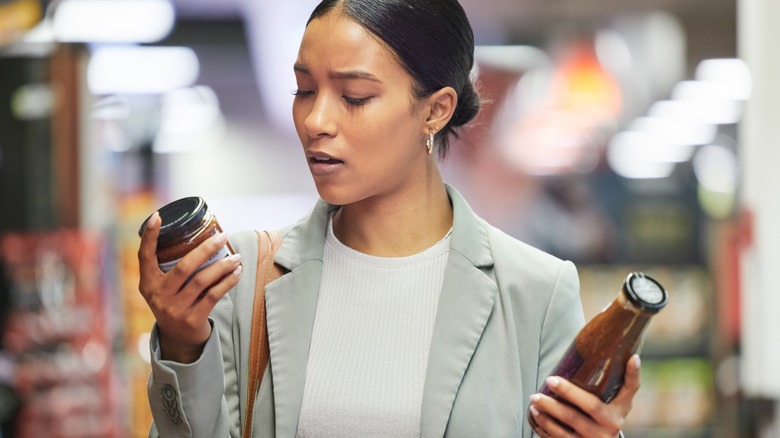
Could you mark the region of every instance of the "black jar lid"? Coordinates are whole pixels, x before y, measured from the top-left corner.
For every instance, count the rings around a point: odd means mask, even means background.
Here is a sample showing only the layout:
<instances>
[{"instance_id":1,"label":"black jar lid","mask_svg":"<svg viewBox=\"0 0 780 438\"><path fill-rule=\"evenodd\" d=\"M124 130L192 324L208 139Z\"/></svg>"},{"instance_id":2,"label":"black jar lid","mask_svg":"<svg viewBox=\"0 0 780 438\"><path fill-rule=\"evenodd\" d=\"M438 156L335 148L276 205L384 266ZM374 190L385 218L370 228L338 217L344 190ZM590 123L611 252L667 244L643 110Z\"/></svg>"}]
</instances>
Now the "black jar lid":
<instances>
[{"instance_id":1,"label":"black jar lid","mask_svg":"<svg viewBox=\"0 0 780 438\"><path fill-rule=\"evenodd\" d=\"M207 213L208 207L205 201L200 197L185 197L177 200L165 205L158 210L161 220L160 233L158 237L158 243L164 243L180 235L193 226L199 223ZM142 224L139 230L139 237L143 234L145 228L148 221L151 217L151 214Z\"/></svg>"},{"instance_id":2,"label":"black jar lid","mask_svg":"<svg viewBox=\"0 0 780 438\"><path fill-rule=\"evenodd\" d=\"M652 313L656 313L662 309L668 303L668 293L659 282L641 272L632 272L627 277L623 286L623 292L634 305L641 308L645 311Z\"/></svg>"}]
</instances>

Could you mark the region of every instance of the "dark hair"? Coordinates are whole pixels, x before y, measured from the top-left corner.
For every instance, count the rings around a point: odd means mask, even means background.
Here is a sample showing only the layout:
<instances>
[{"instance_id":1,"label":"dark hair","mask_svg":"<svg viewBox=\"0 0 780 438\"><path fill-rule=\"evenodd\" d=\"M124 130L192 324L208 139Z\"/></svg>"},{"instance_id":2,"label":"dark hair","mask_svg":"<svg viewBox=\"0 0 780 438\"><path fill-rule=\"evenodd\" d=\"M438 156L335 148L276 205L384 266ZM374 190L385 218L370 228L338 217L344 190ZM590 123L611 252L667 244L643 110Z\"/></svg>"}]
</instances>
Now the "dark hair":
<instances>
[{"instance_id":1,"label":"dark hair","mask_svg":"<svg viewBox=\"0 0 780 438\"><path fill-rule=\"evenodd\" d=\"M463 9L457 0L323 0L313 11L308 22L327 14L340 5L342 14L354 20L380 39L394 51L402 65L413 79L416 98L422 99L449 85L457 92L458 99L454 114L448 124L437 133L439 157L445 157L449 146L449 134L458 135L453 129L463 126L475 117L480 107L480 101L470 76L474 61L474 40L472 28Z\"/></svg>"}]
</instances>

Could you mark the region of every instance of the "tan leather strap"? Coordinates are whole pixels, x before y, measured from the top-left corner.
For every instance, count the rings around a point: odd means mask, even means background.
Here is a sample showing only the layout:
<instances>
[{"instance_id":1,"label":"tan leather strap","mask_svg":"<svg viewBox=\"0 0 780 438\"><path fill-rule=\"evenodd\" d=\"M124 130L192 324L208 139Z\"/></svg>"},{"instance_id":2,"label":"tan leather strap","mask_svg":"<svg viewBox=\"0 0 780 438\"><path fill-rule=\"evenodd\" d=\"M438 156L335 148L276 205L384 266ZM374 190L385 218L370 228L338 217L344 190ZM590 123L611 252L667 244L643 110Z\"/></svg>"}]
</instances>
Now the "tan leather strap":
<instances>
[{"instance_id":1,"label":"tan leather strap","mask_svg":"<svg viewBox=\"0 0 780 438\"><path fill-rule=\"evenodd\" d=\"M256 396L262 381L263 375L268 365L269 357L269 350L265 306L265 286L270 282L281 276L282 268L274 263L274 258L276 251L281 245L281 234L277 231L258 231L258 251L252 323L250 334L250 350L247 389L247 398L242 437L247 438L251 437L253 409Z\"/></svg>"}]
</instances>

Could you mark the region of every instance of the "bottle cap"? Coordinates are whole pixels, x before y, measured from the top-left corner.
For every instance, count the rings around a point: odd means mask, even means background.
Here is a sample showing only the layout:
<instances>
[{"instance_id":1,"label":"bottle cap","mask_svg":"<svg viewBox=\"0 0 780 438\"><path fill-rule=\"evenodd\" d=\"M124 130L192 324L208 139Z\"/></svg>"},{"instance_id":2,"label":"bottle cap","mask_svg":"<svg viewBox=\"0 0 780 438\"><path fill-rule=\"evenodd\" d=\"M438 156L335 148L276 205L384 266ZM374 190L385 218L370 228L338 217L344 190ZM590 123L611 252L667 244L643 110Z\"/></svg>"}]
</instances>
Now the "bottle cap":
<instances>
[{"instance_id":1,"label":"bottle cap","mask_svg":"<svg viewBox=\"0 0 780 438\"><path fill-rule=\"evenodd\" d=\"M623 292L634 305L650 313L656 313L662 309L667 304L668 298L668 293L659 282L641 272L632 272L627 277L623 286Z\"/></svg>"},{"instance_id":2,"label":"bottle cap","mask_svg":"<svg viewBox=\"0 0 780 438\"><path fill-rule=\"evenodd\" d=\"M208 207L205 201L200 197L185 197L172 202L164 206L158 210L161 220L160 233L158 239L158 243L166 242L176 237L183 231L187 230L193 225L201 221L207 212ZM151 215L143 223L139 229L139 236L141 236Z\"/></svg>"}]
</instances>

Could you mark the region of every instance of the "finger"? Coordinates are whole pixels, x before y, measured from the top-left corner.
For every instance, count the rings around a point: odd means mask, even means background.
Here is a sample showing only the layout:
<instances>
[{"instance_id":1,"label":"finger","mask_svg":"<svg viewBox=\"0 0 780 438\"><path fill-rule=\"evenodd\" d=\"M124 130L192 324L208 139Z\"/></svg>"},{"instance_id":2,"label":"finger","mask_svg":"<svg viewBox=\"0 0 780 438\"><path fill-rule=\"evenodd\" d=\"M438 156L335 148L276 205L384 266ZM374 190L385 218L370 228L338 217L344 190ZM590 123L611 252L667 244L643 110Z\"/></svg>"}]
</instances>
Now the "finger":
<instances>
[{"instance_id":1,"label":"finger","mask_svg":"<svg viewBox=\"0 0 780 438\"><path fill-rule=\"evenodd\" d=\"M226 278L230 280L231 274L236 268L240 266L241 254L235 254L224 258L197 272L182 288L175 298L180 301L189 308L195 305L206 292L220 284L220 282Z\"/></svg>"},{"instance_id":2,"label":"finger","mask_svg":"<svg viewBox=\"0 0 780 438\"><path fill-rule=\"evenodd\" d=\"M220 232L205 240L195 248L178 261L174 267L168 273L168 285L176 290L180 290L201 267L212 257L226 245L227 239L227 233Z\"/></svg>"},{"instance_id":3,"label":"finger","mask_svg":"<svg viewBox=\"0 0 780 438\"><path fill-rule=\"evenodd\" d=\"M545 383L556 395L568 403L562 403L549 397L545 399L544 411L549 413L563 423L571 427L580 434L596 429L614 435L622 428L623 419L627 411L622 405L605 404L599 397L585 390L565 379L555 376L551 376L546 379ZM558 404L553 406L547 399L554 401Z\"/></svg>"},{"instance_id":4,"label":"finger","mask_svg":"<svg viewBox=\"0 0 780 438\"><path fill-rule=\"evenodd\" d=\"M160 273L156 254L157 244L161 222L160 217L158 212L154 212L148 219L143 233L141 237L141 241L138 252L138 257L142 276L145 274Z\"/></svg>"},{"instance_id":5,"label":"finger","mask_svg":"<svg viewBox=\"0 0 780 438\"><path fill-rule=\"evenodd\" d=\"M641 360L638 354L633 354L627 362L626 367L625 382L612 402L627 406L626 414L631 408L632 401L641 386Z\"/></svg>"},{"instance_id":6,"label":"finger","mask_svg":"<svg viewBox=\"0 0 780 438\"><path fill-rule=\"evenodd\" d=\"M198 300L192 308L193 315L197 318L207 318L216 305L237 283L240 278L243 271L243 266L238 265L231 273L224 277L216 284L207 290Z\"/></svg>"},{"instance_id":7,"label":"finger","mask_svg":"<svg viewBox=\"0 0 780 438\"><path fill-rule=\"evenodd\" d=\"M553 437L573 437L575 436L572 430L563 425L544 409L551 409L550 402L561 403L551 398L540 394L535 394L531 396L531 403L529 410L537 427L542 430L537 431L542 438Z\"/></svg>"},{"instance_id":8,"label":"finger","mask_svg":"<svg viewBox=\"0 0 780 438\"><path fill-rule=\"evenodd\" d=\"M574 384L568 380L557 376L550 376L545 381L548 388L560 398L574 406L576 406L585 413L592 416L598 408L603 403L597 396Z\"/></svg>"}]
</instances>

